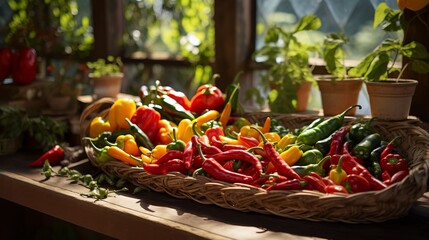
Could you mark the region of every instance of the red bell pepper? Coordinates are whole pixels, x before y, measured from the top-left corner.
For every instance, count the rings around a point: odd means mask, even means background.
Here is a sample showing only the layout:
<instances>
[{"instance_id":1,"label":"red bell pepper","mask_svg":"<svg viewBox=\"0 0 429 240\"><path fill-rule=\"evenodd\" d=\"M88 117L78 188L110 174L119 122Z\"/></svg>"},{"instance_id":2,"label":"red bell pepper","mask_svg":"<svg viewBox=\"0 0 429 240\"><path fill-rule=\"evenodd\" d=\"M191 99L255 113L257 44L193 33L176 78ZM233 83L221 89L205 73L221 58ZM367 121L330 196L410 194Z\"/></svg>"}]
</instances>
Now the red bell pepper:
<instances>
[{"instance_id":1,"label":"red bell pepper","mask_svg":"<svg viewBox=\"0 0 429 240\"><path fill-rule=\"evenodd\" d=\"M363 192L371 190L371 188L370 184L367 179L366 180L363 176L355 174L350 174L349 173L342 183L342 185L346 188L349 193L354 193Z\"/></svg>"},{"instance_id":2,"label":"red bell pepper","mask_svg":"<svg viewBox=\"0 0 429 240\"><path fill-rule=\"evenodd\" d=\"M406 160L399 154L394 154L390 153L380 160L380 165L382 170L388 172L392 177L396 172L403 171L408 171L408 164Z\"/></svg>"},{"instance_id":3,"label":"red bell pepper","mask_svg":"<svg viewBox=\"0 0 429 240\"><path fill-rule=\"evenodd\" d=\"M155 142L156 140L159 129L159 122L161 118L160 113L155 110L152 108L145 105L138 107L132 116L130 120L130 121L138 126L149 138L151 142Z\"/></svg>"},{"instance_id":4,"label":"red bell pepper","mask_svg":"<svg viewBox=\"0 0 429 240\"><path fill-rule=\"evenodd\" d=\"M8 48L1 48L0 51L0 81L2 81L10 75L12 71L13 61L13 54L12 49Z\"/></svg>"},{"instance_id":5,"label":"red bell pepper","mask_svg":"<svg viewBox=\"0 0 429 240\"><path fill-rule=\"evenodd\" d=\"M31 48L23 48L16 52L14 57L14 61L12 69L12 80L18 84L27 85L32 83L35 78L36 74L36 69L37 57L35 49Z\"/></svg>"},{"instance_id":6,"label":"red bell pepper","mask_svg":"<svg viewBox=\"0 0 429 240\"><path fill-rule=\"evenodd\" d=\"M55 145L49 150L43 154L37 159L29 164L30 167L42 167L44 163L47 159L50 165L54 165L59 164L63 159L64 161L64 151L62 147L58 145Z\"/></svg>"},{"instance_id":7,"label":"red bell pepper","mask_svg":"<svg viewBox=\"0 0 429 240\"><path fill-rule=\"evenodd\" d=\"M205 84L205 85L200 86L197 90L195 94L190 101L190 111L194 112L198 115L200 115L206 110L215 110L220 111L224 105L225 101L223 94L220 89L215 86L209 84Z\"/></svg>"}]
</instances>

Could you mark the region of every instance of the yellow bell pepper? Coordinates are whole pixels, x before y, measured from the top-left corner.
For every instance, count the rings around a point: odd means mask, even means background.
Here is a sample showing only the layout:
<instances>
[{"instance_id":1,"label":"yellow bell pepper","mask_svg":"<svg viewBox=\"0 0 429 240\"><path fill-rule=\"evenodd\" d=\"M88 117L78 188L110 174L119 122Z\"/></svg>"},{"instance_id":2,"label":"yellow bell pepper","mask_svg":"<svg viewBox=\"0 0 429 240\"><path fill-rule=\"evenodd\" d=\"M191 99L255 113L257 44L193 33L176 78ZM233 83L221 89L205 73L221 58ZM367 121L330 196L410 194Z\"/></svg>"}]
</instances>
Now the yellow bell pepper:
<instances>
[{"instance_id":1,"label":"yellow bell pepper","mask_svg":"<svg viewBox=\"0 0 429 240\"><path fill-rule=\"evenodd\" d=\"M292 146L288 149L280 153L280 157L288 164L291 166L295 164L300 158L302 156L303 152L297 145L293 145L295 146Z\"/></svg>"},{"instance_id":2,"label":"yellow bell pepper","mask_svg":"<svg viewBox=\"0 0 429 240\"><path fill-rule=\"evenodd\" d=\"M193 126L195 122L197 128L200 128L202 124L218 118L219 116L219 112L215 110L209 110L193 120L185 119L183 119L179 122L177 135L177 139L187 142L191 140L191 137L194 135Z\"/></svg>"},{"instance_id":3,"label":"yellow bell pepper","mask_svg":"<svg viewBox=\"0 0 429 240\"><path fill-rule=\"evenodd\" d=\"M89 128L89 136L92 138L94 138L98 136L102 133L111 131L111 127L109 122L105 119L101 117L96 117L91 120Z\"/></svg>"},{"instance_id":4,"label":"yellow bell pepper","mask_svg":"<svg viewBox=\"0 0 429 240\"><path fill-rule=\"evenodd\" d=\"M397 0L397 4L399 8L399 9L403 10L406 8L413 11L417 11L422 9L429 4L429 0Z\"/></svg>"},{"instance_id":5,"label":"yellow bell pepper","mask_svg":"<svg viewBox=\"0 0 429 240\"><path fill-rule=\"evenodd\" d=\"M152 162L155 162L165 154L166 154L167 150L167 145L161 144L159 144L155 146L155 147L151 152L151 156Z\"/></svg>"},{"instance_id":6,"label":"yellow bell pepper","mask_svg":"<svg viewBox=\"0 0 429 240\"><path fill-rule=\"evenodd\" d=\"M133 135L129 134L125 134L127 135L121 135L116 138L116 143L118 147L125 151L125 152L134 156L139 156L141 155L141 151L140 151L138 146Z\"/></svg>"},{"instance_id":7,"label":"yellow bell pepper","mask_svg":"<svg viewBox=\"0 0 429 240\"><path fill-rule=\"evenodd\" d=\"M250 126L258 127L257 128L262 131L262 127L254 125L247 125L240 128L239 136L240 135L246 137L250 137L254 138L258 140L260 140L261 137L259 133L254 129Z\"/></svg>"},{"instance_id":8,"label":"yellow bell pepper","mask_svg":"<svg viewBox=\"0 0 429 240\"><path fill-rule=\"evenodd\" d=\"M177 131L177 139L187 142L190 140L193 134L192 129L192 120L188 119L182 119L179 123ZM191 126L190 128L188 127ZM186 139L188 140L185 140Z\"/></svg>"},{"instance_id":9,"label":"yellow bell pepper","mask_svg":"<svg viewBox=\"0 0 429 240\"><path fill-rule=\"evenodd\" d=\"M126 122L125 118L131 119L132 116L136 110L136 104L134 100L127 98L118 98L113 104L110 108L108 116L108 120L110 124L112 132L121 129L129 129L130 127L128 123Z\"/></svg>"},{"instance_id":10,"label":"yellow bell pepper","mask_svg":"<svg viewBox=\"0 0 429 240\"><path fill-rule=\"evenodd\" d=\"M279 142L281 139L280 135L278 133L274 132L267 132L265 133L264 134L265 138L270 142L274 143L275 142Z\"/></svg>"},{"instance_id":11,"label":"yellow bell pepper","mask_svg":"<svg viewBox=\"0 0 429 240\"><path fill-rule=\"evenodd\" d=\"M296 137L296 135L289 133L287 134L280 139L280 141L278 141L277 147L281 149L283 149L288 145L294 143L295 143Z\"/></svg>"}]
</instances>

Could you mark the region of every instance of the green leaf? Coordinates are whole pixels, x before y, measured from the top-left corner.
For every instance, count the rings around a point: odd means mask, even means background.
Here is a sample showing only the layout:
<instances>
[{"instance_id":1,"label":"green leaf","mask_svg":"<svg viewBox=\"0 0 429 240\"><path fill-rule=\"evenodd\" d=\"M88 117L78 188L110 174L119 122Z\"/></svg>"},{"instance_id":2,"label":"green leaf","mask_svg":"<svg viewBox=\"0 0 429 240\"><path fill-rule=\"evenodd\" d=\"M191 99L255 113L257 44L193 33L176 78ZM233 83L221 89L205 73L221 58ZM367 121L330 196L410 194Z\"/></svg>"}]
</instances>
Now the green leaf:
<instances>
[{"instance_id":1,"label":"green leaf","mask_svg":"<svg viewBox=\"0 0 429 240\"><path fill-rule=\"evenodd\" d=\"M352 76L353 77L362 77L365 75L369 68L373 60L377 57L378 53L377 52L373 52L365 57L357 66L350 69L348 73L348 75Z\"/></svg>"},{"instance_id":2,"label":"green leaf","mask_svg":"<svg viewBox=\"0 0 429 240\"><path fill-rule=\"evenodd\" d=\"M377 7L375 11L374 18L373 27L374 29L378 27L386 18L389 12L389 8L390 9L386 3L385 2L381 2Z\"/></svg>"},{"instance_id":3,"label":"green leaf","mask_svg":"<svg viewBox=\"0 0 429 240\"><path fill-rule=\"evenodd\" d=\"M300 19L300 20L294 30L294 33L302 31L315 30L319 29L322 25L321 19L316 16L317 15L309 14Z\"/></svg>"},{"instance_id":4,"label":"green leaf","mask_svg":"<svg viewBox=\"0 0 429 240\"><path fill-rule=\"evenodd\" d=\"M421 74L425 74L429 73L429 61L425 60L427 61L418 60L414 60L412 63L412 69L413 71Z\"/></svg>"},{"instance_id":5,"label":"green leaf","mask_svg":"<svg viewBox=\"0 0 429 240\"><path fill-rule=\"evenodd\" d=\"M381 80L387 78L387 70L390 59L389 55L385 53L381 53L377 58L376 57L369 67L367 72L364 77L368 80L373 81Z\"/></svg>"}]
</instances>

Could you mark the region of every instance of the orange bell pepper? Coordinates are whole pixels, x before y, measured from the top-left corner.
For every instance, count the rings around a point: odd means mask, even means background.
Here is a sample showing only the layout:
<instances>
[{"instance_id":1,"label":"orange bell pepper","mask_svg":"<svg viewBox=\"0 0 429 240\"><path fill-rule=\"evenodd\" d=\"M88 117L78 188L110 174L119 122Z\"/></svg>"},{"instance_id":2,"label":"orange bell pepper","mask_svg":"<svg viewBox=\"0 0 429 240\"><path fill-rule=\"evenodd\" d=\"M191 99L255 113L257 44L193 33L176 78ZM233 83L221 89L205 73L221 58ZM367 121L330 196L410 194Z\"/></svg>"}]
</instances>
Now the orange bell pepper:
<instances>
[{"instance_id":1,"label":"orange bell pepper","mask_svg":"<svg viewBox=\"0 0 429 240\"><path fill-rule=\"evenodd\" d=\"M178 128L176 124L170 121L165 119L161 119L158 123L159 129L156 139L156 144L168 144L172 142L172 139L174 128L177 133L178 129L177 131Z\"/></svg>"}]
</instances>

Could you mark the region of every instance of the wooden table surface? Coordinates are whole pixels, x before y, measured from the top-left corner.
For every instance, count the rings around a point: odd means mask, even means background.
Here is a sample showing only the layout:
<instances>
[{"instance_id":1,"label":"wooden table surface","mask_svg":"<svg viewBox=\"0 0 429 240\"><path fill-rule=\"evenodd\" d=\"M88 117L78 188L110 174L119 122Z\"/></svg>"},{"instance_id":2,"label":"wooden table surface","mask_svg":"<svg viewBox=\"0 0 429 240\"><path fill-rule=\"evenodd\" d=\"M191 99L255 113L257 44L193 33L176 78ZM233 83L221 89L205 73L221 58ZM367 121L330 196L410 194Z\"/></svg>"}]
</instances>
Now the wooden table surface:
<instances>
[{"instance_id":1,"label":"wooden table surface","mask_svg":"<svg viewBox=\"0 0 429 240\"><path fill-rule=\"evenodd\" d=\"M429 192L419 199L406 217L381 223L357 224L318 222L291 219L270 215L241 212L222 208L217 206L200 204L191 200L176 199L166 194L149 191L145 191L134 194L127 192L109 195L106 199L97 201L81 196L81 192L86 194L89 190L77 184L70 183L65 177L54 177L44 182L40 168L27 168L28 163L35 158L34 154L20 152L12 156L0 156L0 198L35 210L68 222L103 234L110 237L120 239L275 239L405 239L429 239ZM84 173L90 173L96 170L86 159L70 166Z\"/></svg>"}]
</instances>

